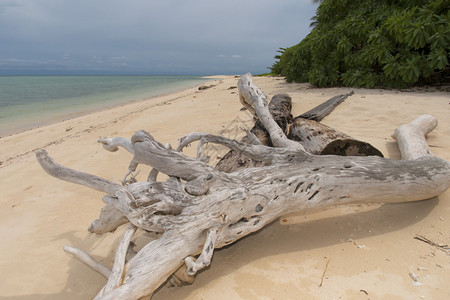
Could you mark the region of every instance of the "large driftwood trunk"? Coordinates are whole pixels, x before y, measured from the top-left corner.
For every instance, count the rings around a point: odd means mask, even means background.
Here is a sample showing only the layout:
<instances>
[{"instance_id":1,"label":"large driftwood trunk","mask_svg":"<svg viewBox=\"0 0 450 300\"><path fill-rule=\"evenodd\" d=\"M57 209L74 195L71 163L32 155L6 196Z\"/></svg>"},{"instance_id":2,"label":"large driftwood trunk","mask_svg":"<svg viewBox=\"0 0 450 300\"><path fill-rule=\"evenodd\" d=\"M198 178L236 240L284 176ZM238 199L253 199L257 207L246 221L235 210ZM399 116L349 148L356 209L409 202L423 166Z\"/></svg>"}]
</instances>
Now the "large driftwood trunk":
<instances>
[{"instance_id":1,"label":"large driftwood trunk","mask_svg":"<svg viewBox=\"0 0 450 300\"><path fill-rule=\"evenodd\" d=\"M294 122L291 125L287 137L292 140L297 141L302 144L306 151L311 154L322 155L360 156L369 156L374 155L383 157L382 153L377 149L368 143L354 139L346 134L327 126L312 120L300 118L296 118Z\"/></svg>"},{"instance_id":2,"label":"large driftwood trunk","mask_svg":"<svg viewBox=\"0 0 450 300\"><path fill-rule=\"evenodd\" d=\"M341 132L323 124L319 123L325 117L338 105L344 101L349 96L353 95L353 91L348 94L335 96L314 108L294 118L291 116L292 102L291 97L286 94L275 94L268 105L269 111L275 121L289 139L298 141L305 149L309 154L326 155L361 156L366 156L375 155L383 157L382 153L377 149L368 143L357 140ZM215 165L216 169L226 172L231 172L251 167L265 166L269 164L262 161L257 161L239 151L231 150ZM267 146L273 146L270 139L270 135L258 118L253 128L247 132L247 136L241 139L241 142L253 144L261 144Z\"/></svg>"},{"instance_id":3,"label":"large driftwood trunk","mask_svg":"<svg viewBox=\"0 0 450 300\"><path fill-rule=\"evenodd\" d=\"M148 164L158 171L171 176L166 182L156 182L154 174L149 177L149 182L136 182L123 186L95 176L70 169L59 165L43 149L37 153L37 158L42 167L51 175L67 181L87 186L108 194L102 199L114 212L111 222L118 224L123 215L131 223L118 248L112 271L96 262L80 249L67 249L73 254L107 277L108 282L96 298L101 299L135 299L153 293L182 264L186 265L188 273L193 274L210 264L214 249L228 245L251 233L259 230L277 218L287 214L341 204L369 202L394 202L415 201L434 197L446 190L450 184L450 163L432 155L425 141L425 135L437 125L436 120L428 115L421 116L409 124L400 126L394 134L399 144L403 160L392 160L374 156L363 157L357 156L312 155L298 142L289 140L271 116L265 95L253 84L250 75L246 74L238 81L240 100L253 109L269 134L273 147L243 143L218 136L200 133L189 134L181 139L177 151L165 147L145 131L139 131L129 140L120 138L102 139L102 143L111 150L116 150L117 144L126 147L134 154L128 171L134 171L138 164ZM266 162L266 166L243 169L227 174L210 166L201 160L185 156L180 151L193 141L223 144L256 160ZM159 238L148 243L127 263L124 256L136 229L162 233Z\"/></svg>"}]
</instances>

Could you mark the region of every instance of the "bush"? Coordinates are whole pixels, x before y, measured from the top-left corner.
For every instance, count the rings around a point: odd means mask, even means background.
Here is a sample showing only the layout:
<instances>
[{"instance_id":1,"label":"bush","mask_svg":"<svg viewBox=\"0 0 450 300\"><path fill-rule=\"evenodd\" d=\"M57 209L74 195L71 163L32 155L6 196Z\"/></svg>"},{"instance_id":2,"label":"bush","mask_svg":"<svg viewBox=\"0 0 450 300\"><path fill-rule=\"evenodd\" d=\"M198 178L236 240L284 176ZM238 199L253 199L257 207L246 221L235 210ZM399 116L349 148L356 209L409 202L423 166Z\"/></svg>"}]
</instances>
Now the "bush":
<instances>
[{"instance_id":1,"label":"bush","mask_svg":"<svg viewBox=\"0 0 450 300\"><path fill-rule=\"evenodd\" d=\"M273 74L285 76L287 81L308 82L320 87L338 85L372 88L376 86L401 87L409 85L437 82L449 82L450 74L449 57L450 49L450 14L448 0L427 0L379 1L323 0L317 9L311 33L298 44L286 49L281 49L282 54L275 57L279 60L270 68Z\"/></svg>"}]
</instances>

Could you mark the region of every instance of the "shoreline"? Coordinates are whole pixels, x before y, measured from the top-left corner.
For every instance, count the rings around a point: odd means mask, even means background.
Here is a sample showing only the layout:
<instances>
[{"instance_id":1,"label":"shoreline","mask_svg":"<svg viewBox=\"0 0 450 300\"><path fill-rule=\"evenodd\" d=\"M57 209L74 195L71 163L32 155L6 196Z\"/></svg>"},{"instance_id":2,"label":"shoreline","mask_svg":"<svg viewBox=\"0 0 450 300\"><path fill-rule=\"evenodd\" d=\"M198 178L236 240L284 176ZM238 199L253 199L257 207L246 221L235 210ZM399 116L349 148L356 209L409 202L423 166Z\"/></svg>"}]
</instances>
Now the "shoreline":
<instances>
[{"instance_id":1,"label":"shoreline","mask_svg":"<svg viewBox=\"0 0 450 300\"><path fill-rule=\"evenodd\" d=\"M57 137L46 143L41 143L38 148L31 148L14 155L4 155L0 151L0 169L14 160L35 151L40 148L63 142L84 133L106 126L105 124L114 124L133 114L141 113L146 110L159 106L170 105L172 101L201 92L197 88L207 83L211 83L220 84L223 79L227 79L234 78L234 75L225 75L223 76L210 76L208 80L187 88L183 88L156 96L139 100L129 101L125 103L85 112L81 114L75 114L71 117L66 116L59 118L54 117L51 121L38 123L34 127L25 129L19 132L9 134L0 137L0 142L8 142L17 138L21 140L31 135L39 134L46 131L55 131L55 128L65 136ZM86 119L91 119L96 124L82 130L77 130L77 123L86 123ZM107 114L109 118L105 121L101 116L105 116ZM120 110L125 109L125 111Z\"/></svg>"},{"instance_id":2,"label":"shoreline","mask_svg":"<svg viewBox=\"0 0 450 300\"><path fill-rule=\"evenodd\" d=\"M209 76L203 76L200 78L208 80L181 88L176 88L167 92L144 98L132 100L125 100L124 102L117 104L99 103L97 107L91 106L93 108L77 112L67 113L63 113L53 116L49 116L49 120L42 120L25 123L12 129L0 129L0 139L17 134L38 128L49 125L65 121L84 116L86 115L111 109L134 103L145 101L150 101L153 99L166 96L180 92L203 85L208 82L222 78L224 76L218 76L213 75Z\"/></svg>"},{"instance_id":3,"label":"shoreline","mask_svg":"<svg viewBox=\"0 0 450 300\"><path fill-rule=\"evenodd\" d=\"M180 137L191 132L204 132L238 139L245 134L241 129L253 126L253 117L246 111L242 111L236 90L237 78L229 77L208 82L216 86L201 90L196 87L143 101L131 103L33 129L0 139L0 189L2 193L0 200L0 262L3 271L0 276L0 294L6 298L31 299L92 299L106 282L105 278L64 252L64 244L80 248L111 268L115 249L127 227L123 225L114 232L101 235L92 234L86 230L103 207L103 193L55 179L44 172L36 161L35 152L43 147L61 165L117 182L126 174L132 155L126 151L107 152L97 142L99 137L130 137L138 130L146 130L159 142L175 145ZM450 261L445 253L413 237L418 234L438 243L448 244L450 233L450 190L436 198L420 202L390 205L363 205L343 206L316 213L291 215L228 247L215 251L211 267L198 275L193 285L179 288L162 287L153 295L152 300L199 299L250 299L254 298L293 299L318 299L336 298L407 299L444 299L450 292ZM435 155L450 161L450 120L448 114L450 92L407 92L384 90L353 89L355 93L336 108L322 123L375 146L389 159L399 158L399 149L390 136L398 125L409 122L422 113L432 114L439 120L439 126L427 136L427 141ZM282 78L254 77L254 82L269 98L278 93L288 93L293 99L292 115L296 116L337 95L350 92L348 88L313 88L305 84L286 83ZM138 234L135 240L138 250L150 240L149 234ZM209 146L204 148L213 159L228 150ZM140 164L138 181L144 181L151 167ZM413 270L423 285L415 287L409 274ZM184 149L183 154L195 158L196 146Z\"/></svg>"}]
</instances>

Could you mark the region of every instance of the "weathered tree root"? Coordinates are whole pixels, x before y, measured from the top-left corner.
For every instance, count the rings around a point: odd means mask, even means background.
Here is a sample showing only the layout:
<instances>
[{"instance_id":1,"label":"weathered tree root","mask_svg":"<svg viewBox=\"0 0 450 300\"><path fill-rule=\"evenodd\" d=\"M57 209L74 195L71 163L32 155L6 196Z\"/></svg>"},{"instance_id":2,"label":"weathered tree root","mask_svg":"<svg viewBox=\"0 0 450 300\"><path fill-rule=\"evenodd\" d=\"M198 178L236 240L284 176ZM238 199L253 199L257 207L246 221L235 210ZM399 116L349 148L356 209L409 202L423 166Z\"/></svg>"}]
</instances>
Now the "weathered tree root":
<instances>
[{"instance_id":1,"label":"weathered tree root","mask_svg":"<svg viewBox=\"0 0 450 300\"><path fill-rule=\"evenodd\" d=\"M111 275L111 271L109 268L98 262L91 256L89 254L78 248L73 247L69 246L65 245L67 246L64 246L64 251L72 255L84 263L95 271L101 274L106 278L108 279Z\"/></svg>"},{"instance_id":2,"label":"weathered tree root","mask_svg":"<svg viewBox=\"0 0 450 300\"><path fill-rule=\"evenodd\" d=\"M139 163L147 164L159 171L172 177L165 182L137 182L123 186L92 175L72 170L57 164L43 149L37 153L37 158L42 167L51 175L67 181L87 186L107 193L103 200L132 223L117 250L115 262L107 283L96 299L135 299L151 294L175 272L182 264L186 264L189 273L193 274L210 263L214 249L228 245L257 230L283 215L341 204L369 202L402 202L422 200L439 195L450 186L450 163L431 154L424 138L436 125L435 118L425 115L420 117L408 125L399 127L394 135L398 142L404 160L391 160L375 156L363 157L334 156L330 155L318 156L309 154L296 142L289 140L270 115L265 97L261 91L252 84L250 75L245 74L238 83L241 99L253 108L268 131L272 142L277 148L247 144L208 134L191 134L180 141L180 148L195 140L226 145L253 158L267 162L267 166L244 169L229 173L218 171L199 159L190 158L177 151L165 147L144 130L136 133L129 144L134 155L129 170L135 170ZM163 233L159 238L148 243L126 264L123 255L134 232L134 226L142 230ZM108 147L114 148L114 142L109 141ZM101 272L106 276L109 272Z\"/></svg>"}]
</instances>

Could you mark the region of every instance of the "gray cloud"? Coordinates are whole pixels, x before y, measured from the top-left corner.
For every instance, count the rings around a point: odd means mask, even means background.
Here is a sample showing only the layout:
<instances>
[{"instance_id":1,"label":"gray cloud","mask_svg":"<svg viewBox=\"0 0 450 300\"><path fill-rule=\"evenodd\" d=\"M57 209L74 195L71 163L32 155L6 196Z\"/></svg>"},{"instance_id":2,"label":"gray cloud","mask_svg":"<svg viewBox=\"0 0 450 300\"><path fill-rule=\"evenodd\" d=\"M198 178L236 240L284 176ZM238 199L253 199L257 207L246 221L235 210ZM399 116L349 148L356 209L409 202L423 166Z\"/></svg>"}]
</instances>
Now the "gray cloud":
<instances>
[{"instance_id":1,"label":"gray cloud","mask_svg":"<svg viewBox=\"0 0 450 300\"><path fill-rule=\"evenodd\" d=\"M249 0L245 1L175 0L156 1L126 0L77 0L10 0L0 4L0 72L7 73L16 67L20 70L46 68L47 62L51 70L80 71L168 74L190 74L239 73L247 72L260 73L273 63L273 57L279 47L286 47L296 44L310 32L309 24L315 10L311 0Z\"/></svg>"}]
</instances>

